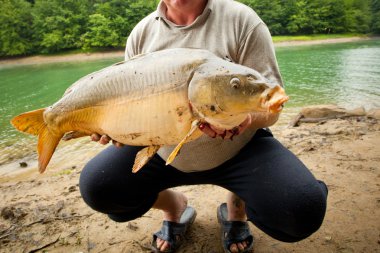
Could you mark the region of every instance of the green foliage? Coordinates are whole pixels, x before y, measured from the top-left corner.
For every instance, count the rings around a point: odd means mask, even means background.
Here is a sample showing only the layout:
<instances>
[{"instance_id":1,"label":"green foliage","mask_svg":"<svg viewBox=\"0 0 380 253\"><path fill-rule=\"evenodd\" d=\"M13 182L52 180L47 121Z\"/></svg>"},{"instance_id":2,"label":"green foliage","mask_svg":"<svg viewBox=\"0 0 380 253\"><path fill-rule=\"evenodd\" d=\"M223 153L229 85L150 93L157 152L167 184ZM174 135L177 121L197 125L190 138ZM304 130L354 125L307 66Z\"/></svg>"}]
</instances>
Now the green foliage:
<instances>
[{"instance_id":1,"label":"green foliage","mask_svg":"<svg viewBox=\"0 0 380 253\"><path fill-rule=\"evenodd\" d=\"M124 47L128 35L136 24L144 17L156 9L159 0L8 0L0 0L0 56L7 56L24 55L36 53L50 53L65 50L80 49L90 51L96 48L111 48ZM255 10L268 26L273 35L333 34L346 33L380 33L380 0L239 0Z\"/></svg>"},{"instance_id":2,"label":"green foliage","mask_svg":"<svg viewBox=\"0 0 380 253\"><path fill-rule=\"evenodd\" d=\"M0 56L5 56L24 55L32 52L33 44L31 37L32 37L32 31L30 26L32 19L30 12L32 6L27 2L23 0L0 0L1 11L0 12Z\"/></svg>"},{"instance_id":3,"label":"green foliage","mask_svg":"<svg viewBox=\"0 0 380 253\"><path fill-rule=\"evenodd\" d=\"M90 15L88 25L87 31L81 38L84 43L83 48L87 50L92 47L119 47L124 46L128 35L135 25L145 16L154 11L156 7L156 1L128 0L117 0L103 1L99 0L93 5L95 14Z\"/></svg>"},{"instance_id":4,"label":"green foliage","mask_svg":"<svg viewBox=\"0 0 380 253\"><path fill-rule=\"evenodd\" d=\"M372 0L371 7L372 18L371 25L371 31L377 34L380 34L380 0Z\"/></svg>"},{"instance_id":5,"label":"green foliage","mask_svg":"<svg viewBox=\"0 0 380 253\"><path fill-rule=\"evenodd\" d=\"M254 9L268 26L272 34L276 35L293 34L317 34L342 33L346 32L355 33L366 33L370 32L371 24L371 17L375 17L375 12L370 12L371 0L239 0ZM375 26L376 22L372 22L372 31ZM379 0L372 0L372 2L377 2L378 5Z\"/></svg>"},{"instance_id":6,"label":"green foliage","mask_svg":"<svg viewBox=\"0 0 380 253\"><path fill-rule=\"evenodd\" d=\"M84 42L84 49L88 49L92 47L105 47L110 46L115 47L119 45L119 36L113 27L112 28L113 24L111 20L101 14L92 14L89 18L89 22L88 31L81 37Z\"/></svg>"},{"instance_id":7,"label":"green foliage","mask_svg":"<svg viewBox=\"0 0 380 253\"><path fill-rule=\"evenodd\" d=\"M89 1L85 0L36 0L32 12L34 18L33 22L34 34L34 40L38 43L40 52L56 52L60 50L78 48L82 46L82 43L80 37L85 31L87 26L89 13Z\"/></svg>"},{"instance_id":8,"label":"green foliage","mask_svg":"<svg viewBox=\"0 0 380 253\"><path fill-rule=\"evenodd\" d=\"M356 0L346 0L346 4L345 7L346 11L345 15L346 23L346 30L349 32L355 32L366 33L370 32L371 20L370 1Z\"/></svg>"}]
</instances>

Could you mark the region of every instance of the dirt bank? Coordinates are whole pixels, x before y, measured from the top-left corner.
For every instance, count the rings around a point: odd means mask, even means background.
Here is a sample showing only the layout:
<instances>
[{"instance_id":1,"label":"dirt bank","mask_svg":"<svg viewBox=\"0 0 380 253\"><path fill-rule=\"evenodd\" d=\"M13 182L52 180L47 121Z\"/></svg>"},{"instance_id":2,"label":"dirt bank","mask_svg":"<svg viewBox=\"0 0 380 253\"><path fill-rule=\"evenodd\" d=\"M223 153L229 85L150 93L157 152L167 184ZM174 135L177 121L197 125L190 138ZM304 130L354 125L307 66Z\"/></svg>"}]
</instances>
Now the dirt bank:
<instances>
[{"instance_id":1,"label":"dirt bank","mask_svg":"<svg viewBox=\"0 0 380 253\"><path fill-rule=\"evenodd\" d=\"M120 58L121 61L124 57L124 49L119 51L108 52L90 53L83 53L73 54L54 56L33 56L25 57L10 59L0 59L0 65L7 66L27 65L32 64L41 64L57 62L85 61L89 61L94 60L112 58ZM370 38L362 37L353 37L349 38L340 38L320 40L302 41L287 41L275 43L275 46L293 46L308 45L323 44L342 43L358 41L363 40L367 40Z\"/></svg>"},{"instance_id":2,"label":"dirt bank","mask_svg":"<svg viewBox=\"0 0 380 253\"><path fill-rule=\"evenodd\" d=\"M326 44L343 43L359 41L368 40L371 38L367 37L351 37L349 38L336 38L319 40L301 41L290 41L276 42L275 45L276 47L289 46L294 46L311 45Z\"/></svg>"},{"instance_id":3,"label":"dirt bank","mask_svg":"<svg viewBox=\"0 0 380 253\"><path fill-rule=\"evenodd\" d=\"M255 252L275 253L337 252L341 253L380 252L380 181L379 156L380 126L378 120L364 116L350 116L339 119L323 119L316 123L301 123L298 127L273 126L272 130L277 138L297 155L312 171L316 177L326 182L329 188L328 208L326 218L319 231L302 242L292 244L282 243L271 238L251 225L256 239ZM126 223L115 223L102 214L94 212L83 203L78 190L78 181L80 169L91 155L83 154L81 161L66 161L57 169L50 170L42 176L37 174L36 168L21 180L17 177L0 183L0 191L2 198L0 205L0 252L35 252L39 249L49 252L145 252L151 240L151 233L159 228L161 221L159 212L153 209L139 219ZM198 217L189 232L188 239L179 252L218 253L222 251L216 215L216 208L225 198L225 190L215 186L205 185L178 188L188 195L190 202L198 211Z\"/></svg>"}]
</instances>

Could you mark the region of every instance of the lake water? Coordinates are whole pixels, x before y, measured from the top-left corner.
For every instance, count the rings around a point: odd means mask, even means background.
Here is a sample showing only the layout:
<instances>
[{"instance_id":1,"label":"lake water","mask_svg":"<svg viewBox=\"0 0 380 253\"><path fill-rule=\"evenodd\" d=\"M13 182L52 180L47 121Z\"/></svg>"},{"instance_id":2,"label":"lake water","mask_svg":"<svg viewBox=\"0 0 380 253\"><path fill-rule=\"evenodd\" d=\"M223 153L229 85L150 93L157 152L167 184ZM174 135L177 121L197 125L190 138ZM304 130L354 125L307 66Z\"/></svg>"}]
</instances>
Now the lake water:
<instances>
[{"instance_id":1,"label":"lake water","mask_svg":"<svg viewBox=\"0 0 380 253\"><path fill-rule=\"evenodd\" d=\"M286 107L300 107L311 104L335 103L345 107L351 108L363 106L367 109L380 107L380 40L370 40L372 41L339 44L321 45L277 48L277 54L280 67L285 83L287 92L292 99L287 103Z\"/></svg>"},{"instance_id":2,"label":"lake water","mask_svg":"<svg viewBox=\"0 0 380 253\"><path fill-rule=\"evenodd\" d=\"M281 72L285 82L286 90L291 99L287 104L283 114L285 118L289 118L297 112L303 106L318 104L334 103L351 109L362 106L368 109L380 107L380 39L360 42L336 44L292 47L280 47L276 49ZM121 60L121 58L86 62L77 62L20 66L11 67L0 65L0 150L0 165L28 154L34 154L36 138L18 132L12 128L9 122L12 117L22 112L49 106L60 98L67 87L82 76Z\"/></svg>"}]
</instances>

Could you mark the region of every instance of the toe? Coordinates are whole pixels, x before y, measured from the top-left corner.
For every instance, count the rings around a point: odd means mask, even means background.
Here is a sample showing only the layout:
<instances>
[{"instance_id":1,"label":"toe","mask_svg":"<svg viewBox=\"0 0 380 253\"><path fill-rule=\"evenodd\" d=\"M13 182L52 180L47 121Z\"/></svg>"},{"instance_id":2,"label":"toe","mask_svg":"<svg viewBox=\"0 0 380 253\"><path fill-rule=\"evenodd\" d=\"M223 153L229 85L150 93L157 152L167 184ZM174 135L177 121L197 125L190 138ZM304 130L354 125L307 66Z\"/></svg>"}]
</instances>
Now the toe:
<instances>
[{"instance_id":1,"label":"toe","mask_svg":"<svg viewBox=\"0 0 380 253\"><path fill-rule=\"evenodd\" d=\"M159 238L157 238L156 241L156 245L157 249L161 252L163 252L169 249L170 248L170 244L166 241Z\"/></svg>"},{"instance_id":2,"label":"toe","mask_svg":"<svg viewBox=\"0 0 380 253\"><path fill-rule=\"evenodd\" d=\"M162 249L161 248L165 241L159 238L156 239L156 244L158 249Z\"/></svg>"},{"instance_id":3,"label":"toe","mask_svg":"<svg viewBox=\"0 0 380 253\"><path fill-rule=\"evenodd\" d=\"M170 248L170 244L166 241L165 240L161 248L160 247L160 251L165 251Z\"/></svg>"},{"instance_id":4,"label":"toe","mask_svg":"<svg viewBox=\"0 0 380 253\"><path fill-rule=\"evenodd\" d=\"M230 247L230 251L233 253L238 253L239 251L239 250L236 244L231 244Z\"/></svg>"},{"instance_id":5,"label":"toe","mask_svg":"<svg viewBox=\"0 0 380 253\"><path fill-rule=\"evenodd\" d=\"M245 247L244 247L243 243L237 243L237 248L238 246L239 251L244 251Z\"/></svg>"}]
</instances>

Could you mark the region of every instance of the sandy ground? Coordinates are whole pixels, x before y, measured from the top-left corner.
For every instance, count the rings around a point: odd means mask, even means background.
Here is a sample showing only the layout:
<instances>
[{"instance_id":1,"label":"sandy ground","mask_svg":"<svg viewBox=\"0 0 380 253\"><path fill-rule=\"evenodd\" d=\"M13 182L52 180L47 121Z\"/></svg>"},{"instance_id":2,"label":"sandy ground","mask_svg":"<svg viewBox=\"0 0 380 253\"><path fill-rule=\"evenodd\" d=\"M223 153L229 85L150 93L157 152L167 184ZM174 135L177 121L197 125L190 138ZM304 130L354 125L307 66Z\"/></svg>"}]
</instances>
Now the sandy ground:
<instances>
[{"instance_id":1,"label":"sandy ground","mask_svg":"<svg viewBox=\"0 0 380 253\"><path fill-rule=\"evenodd\" d=\"M359 41L367 40L371 38L365 37L352 37L348 38L336 38L320 40L300 41L286 41L274 43L276 47L287 46L294 46L311 45L326 44L343 43Z\"/></svg>"},{"instance_id":2,"label":"sandy ground","mask_svg":"<svg viewBox=\"0 0 380 253\"><path fill-rule=\"evenodd\" d=\"M8 165L9 172L0 176L0 194L2 198L0 205L0 252L126 252L148 252L152 233L159 229L161 222L161 214L153 209L139 219L125 223L115 223L102 214L95 212L83 203L78 190L78 180L81 169L86 162L104 147L98 145L86 140L79 140L60 145L50 165L51 169L42 175L37 174L35 156L24 158L28 164L27 168L20 169L19 164L15 162ZM380 252L380 128L379 121L365 116L358 116L312 123L303 123L297 127L287 127L282 124L272 127L275 136L301 159L318 178L326 182L329 188L328 208L325 220L321 228L315 234L303 241L292 244L276 241L251 225L256 240L254 252L277 253L306 253L310 252L333 253ZM178 252L218 253L222 251L219 228L216 217L216 208L225 198L225 190L215 186L204 185L177 188L188 195L190 204L198 210L198 217L188 233L187 240ZM87 60L111 57L123 57L123 51L104 54L58 56L38 56L0 61L0 65L34 64L60 61ZM332 40L328 43L346 42L356 40L356 38ZM63 159L65 153L70 153L73 159ZM302 42L303 45L317 42ZM288 42L298 46L299 42ZM284 43L275 45L288 45Z\"/></svg>"},{"instance_id":3,"label":"sandy ground","mask_svg":"<svg viewBox=\"0 0 380 253\"><path fill-rule=\"evenodd\" d=\"M0 65L7 66L27 65L32 64L40 64L60 62L77 61L87 61L108 58L124 58L124 49L119 51L106 52L92 53L84 53L64 55L54 56L36 56L20 57L5 59L0 59ZM304 41L287 41L275 43L275 47L276 46L280 47L285 46L314 45L323 43L324 44L341 43L358 41L363 40L367 40L370 38L364 37L353 37L349 38L340 38L320 40Z\"/></svg>"},{"instance_id":4,"label":"sandy ground","mask_svg":"<svg viewBox=\"0 0 380 253\"><path fill-rule=\"evenodd\" d=\"M380 172L379 168L380 156L380 126L378 120L364 116L342 118L313 123L303 123L296 127L289 127L282 125L271 127L276 137L291 150L309 167L316 177L326 182L329 188L328 206L326 218L321 228L315 234L303 241L292 244L276 241L251 225L256 240L255 252L278 253L296 253L314 252L327 253L380 252ZM0 205L0 252L146 252L151 242L151 234L160 228L160 213L156 210L152 210L139 219L125 223L115 223L102 214L95 212L85 205L78 190L78 180L82 165L95 154L82 152L81 159L57 162L53 169L42 175L38 174L34 165L24 174L4 176L0 183L0 191L2 198ZM222 252L220 233L216 217L216 208L225 198L225 189L210 185L177 188L187 194L191 205L198 209L198 217L188 233L187 240L178 252L186 252L217 253ZM65 152L64 146L59 152Z\"/></svg>"}]
</instances>

